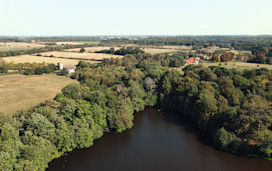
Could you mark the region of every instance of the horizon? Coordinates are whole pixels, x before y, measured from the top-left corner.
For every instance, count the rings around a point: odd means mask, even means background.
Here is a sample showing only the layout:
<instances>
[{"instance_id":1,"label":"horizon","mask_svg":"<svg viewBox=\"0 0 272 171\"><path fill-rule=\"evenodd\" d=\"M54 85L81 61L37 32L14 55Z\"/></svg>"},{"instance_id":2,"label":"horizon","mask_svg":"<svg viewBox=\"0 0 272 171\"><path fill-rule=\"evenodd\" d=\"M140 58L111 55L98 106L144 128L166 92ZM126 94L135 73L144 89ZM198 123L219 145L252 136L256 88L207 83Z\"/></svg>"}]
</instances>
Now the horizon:
<instances>
[{"instance_id":1,"label":"horizon","mask_svg":"<svg viewBox=\"0 0 272 171\"><path fill-rule=\"evenodd\" d=\"M145 0L131 1L117 0L113 2L109 0L98 1L93 1L79 0L75 2L71 0L60 0L56 2L52 0L45 1L39 0L11 0L7 1L0 1L0 17L2 25L0 29L0 35L7 36L29 36L36 37L65 36L125 36L129 35L136 36L166 36L188 36L217 35L221 36L246 35L254 36L259 35L272 35L272 20L268 20L272 13L271 7L272 5L272 0L230 0L226 2L222 1L210 0L205 1L195 0L189 2L184 0L170 0L166 2L161 0L157 1L153 0L143 1Z\"/></svg>"},{"instance_id":2,"label":"horizon","mask_svg":"<svg viewBox=\"0 0 272 171\"><path fill-rule=\"evenodd\" d=\"M161 34L163 35L0 35L0 39L2 37L206 37L211 36L218 37L222 36L229 37L259 37L266 36L271 37L272 35L272 34L265 34L253 35L248 34L242 35L236 34L238 35L223 35L225 34L219 35L188 35L165 35Z\"/></svg>"}]
</instances>

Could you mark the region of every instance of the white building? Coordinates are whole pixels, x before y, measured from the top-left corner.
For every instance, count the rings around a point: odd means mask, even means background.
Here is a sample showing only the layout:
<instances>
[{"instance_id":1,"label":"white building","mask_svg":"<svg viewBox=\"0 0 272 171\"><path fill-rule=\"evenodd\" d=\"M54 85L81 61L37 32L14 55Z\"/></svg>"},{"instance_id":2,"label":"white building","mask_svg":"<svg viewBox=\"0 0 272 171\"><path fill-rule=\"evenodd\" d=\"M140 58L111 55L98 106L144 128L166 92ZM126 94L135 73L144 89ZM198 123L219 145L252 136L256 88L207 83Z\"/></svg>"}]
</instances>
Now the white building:
<instances>
[{"instance_id":1,"label":"white building","mask_svg":"<svg viewBox=\"0 0 272 171\"><path fill-rule=\"evenodd\" d=\"M61 63L59 63L59 67L60 73L65 67L67 69L68 73L69 74L74 73L76 68L76 66L72 65L63 66L63 64Z\"/></svg>"}]
</instances>

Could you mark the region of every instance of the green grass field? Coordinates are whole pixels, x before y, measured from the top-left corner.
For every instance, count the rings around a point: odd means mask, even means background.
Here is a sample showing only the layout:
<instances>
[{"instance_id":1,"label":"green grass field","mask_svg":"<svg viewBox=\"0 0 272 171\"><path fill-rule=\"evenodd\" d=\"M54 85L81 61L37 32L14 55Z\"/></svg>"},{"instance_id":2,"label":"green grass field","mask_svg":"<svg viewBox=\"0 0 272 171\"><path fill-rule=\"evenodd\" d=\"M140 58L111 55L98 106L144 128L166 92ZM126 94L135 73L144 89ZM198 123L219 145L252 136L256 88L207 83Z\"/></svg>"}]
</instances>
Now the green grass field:
<instances>
[{"instance_id":1,"label":"green grass field","mask_svg":"<svg viewBox=\"0 0 272 171\"><path fill-rule=\"evenodd\" d=\"M37 75L29 76L14 74L12 75L4 75L0 76L0 112L10 115L14 114L18 110L26 109L33 106L37 105L40 103L54 98L56 94L60 92L62 88L71 83L77 82L76 81L64 76L59 76L52 74Z\"/></svg>"},{"instance_id":2,"label":"green grass field","mask_svg":"<svg viewBox=\"0 0 272 171\"><path fill-rule=\"evenodd\" d=\"M221 62L221 66L218 64L220 63L204 63L202 64L206 67L212 66L216 66L224 67L230 69L234 68L239 69L243 69L241 70L247 69L251 69L266 68L270 70L272 70L272 65L264 64L251 63L241 62L226 62L228 63Z\"/></svg>"}]
</instances>

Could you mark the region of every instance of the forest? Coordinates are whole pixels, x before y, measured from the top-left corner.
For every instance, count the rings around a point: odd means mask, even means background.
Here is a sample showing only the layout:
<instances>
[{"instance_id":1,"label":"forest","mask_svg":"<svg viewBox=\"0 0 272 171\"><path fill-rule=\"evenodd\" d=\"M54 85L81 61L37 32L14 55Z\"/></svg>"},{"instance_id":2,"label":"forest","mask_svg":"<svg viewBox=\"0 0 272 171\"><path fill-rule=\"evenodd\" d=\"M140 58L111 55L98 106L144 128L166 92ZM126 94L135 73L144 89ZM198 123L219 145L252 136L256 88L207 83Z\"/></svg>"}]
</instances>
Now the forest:
<instances>
[{"instance_id":1,"label":"forest","mask_svg":"<svg viewBox=\"0 0 272 171\"><path fill-rule=\"evenodd\" d=\"M217 148L239 155L251 157L270 157L272 150L272 107L272 75L270 70L263 68L252 70L227 69L219 66L213 66L206 68L201 65L187 65L183 70L184 74L172 68L178 66L184 65L184 53L156 55L135 52L135 49L123 49L119 52L125 53L125 57L121 59L104 59L102 64L92 64L82 61L78 63L76 71L71 77L78 80L81 84L71 84L63 88L61 93L57 94L54 100L45 102L27 110L18 111L14 116L0 115L0 170L46 170L49 162L65 153L77 148L87 148L93 145L93 141L101 137L105 131L111 130L119 133L133 126L134 112L142 111L147 106L153 106L159 108L167 108L178 111L182 114L192 118L198 128L209 135Z\"/></svg>"}]
</instances>

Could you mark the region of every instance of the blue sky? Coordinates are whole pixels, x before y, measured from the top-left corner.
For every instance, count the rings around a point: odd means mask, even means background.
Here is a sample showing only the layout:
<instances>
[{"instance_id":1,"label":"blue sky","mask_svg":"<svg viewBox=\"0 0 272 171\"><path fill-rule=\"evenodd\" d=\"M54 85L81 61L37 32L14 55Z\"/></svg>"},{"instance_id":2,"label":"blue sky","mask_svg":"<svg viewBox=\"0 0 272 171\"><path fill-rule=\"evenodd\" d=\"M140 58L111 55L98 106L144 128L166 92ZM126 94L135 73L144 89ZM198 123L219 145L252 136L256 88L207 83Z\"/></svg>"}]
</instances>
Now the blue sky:
<instances>
[{"instance_id":1,"label":"blue sky","mask_svg":"<svg viewBox=\"0 0 272 171\"><path fill-rule=\"evenodd\" d=\"M165 35L248 35L272 34L272 0L185 0L95 0L97 1L89 0L0 0L0 35L48 36L67 35Z\"/></svg>"}]
</instances>

